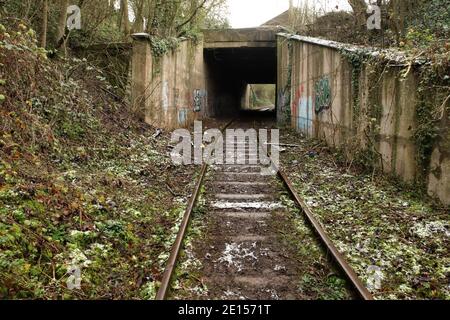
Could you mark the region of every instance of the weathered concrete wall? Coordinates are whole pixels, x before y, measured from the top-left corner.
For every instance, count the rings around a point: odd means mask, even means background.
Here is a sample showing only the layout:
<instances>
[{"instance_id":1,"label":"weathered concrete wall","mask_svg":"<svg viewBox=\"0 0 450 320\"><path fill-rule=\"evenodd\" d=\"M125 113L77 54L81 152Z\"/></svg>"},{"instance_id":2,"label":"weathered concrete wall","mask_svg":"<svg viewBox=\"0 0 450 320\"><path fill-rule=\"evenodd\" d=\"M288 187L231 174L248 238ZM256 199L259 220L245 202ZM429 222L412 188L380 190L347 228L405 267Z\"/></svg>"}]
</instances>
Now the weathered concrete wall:
<instances>
[{"instance_id":1,"label":"weathered concrete wall","mask_svg":"<svg viewBox=\"0 0 450 320\"><path fill-rule=\"evenodd\" d=\"M182 40L177 48L169 51L161 56L156 56L151 49L149 36L145 34L134 35L132 66L132 97L133 111L148 123L160 128L171 129L189 126L195 120L201 118L205 111L207 104L207 94L205 80L202 42L196 43L190 40Z\"/></svg>"},{"instance_id":2,"label":"weathered concrete wall","mask_svg":"<svg viewBox=\"0 0 450 320\"><path fill-rule=\"evenodd\" d=\"M203 31L205 43L205 48L223 48L262 47L276 47L276 34L282 30L280 28L272 27L260 27L258 28L232 29L220 30L205 30Z\"/></svg>"},{"instance_id":3,"label":"weathered concrete wall","mask_svg":"<svg viewBox=\"0 0 450 320\"><path fill-rule=\"evenodd\" d=\"M341 48L335 44L329 45L321 40L302 37L291 38L286 35L278 35L278 119L282 122L290 122L293 127L311 137L325 140L328 145L340 148L346 152L349 159L358 155L371 155L372 164L380 167L386 173L395 175L407 182L413 182L423 178L423 169L430 172L426 182L430 194L437 197L445 204L450 204L450 158L448 152L443 152L443 147L437 145L432 156L431 168L420 168L417 159L416 145L413 136L417 126L416 121L417 89L418 79L414 70L403 77L405 67L396 65L378 70L371 64L363 64L359 67L355 66ZM444 130L439 141L449 141L448 132ZM347 54L357 53L353 47Z\"/></svg>"},{"instance_id":4,"label":"weathered concrete wall","mask_svg":"<svg viewBox=\"0 0 450 320\"><path fill-rule=\"evenodd\" d=\"M428 183L428 189L430 193L435 195L441 199L447 199L442 202L448 204L450 201L450 115L448 105L444 108L439 125L439 129L438 133L439 137L431 155L430 173ZM434 101L434 103L440 103L440 101Z\"/></svg>"},{"instance_id":5,"label":"weathered concrete wall","mask_svg":"<svg viewBox=\"0 0 450 320\"><path fill-rule=\"evenodd\" d=\"M242 98L241 101L241 106L240 104L241 109L247 110L251 108L251 95L252 93L250 84L247 84L245 89L245 93Z\"/></svg>"}]
</instances>

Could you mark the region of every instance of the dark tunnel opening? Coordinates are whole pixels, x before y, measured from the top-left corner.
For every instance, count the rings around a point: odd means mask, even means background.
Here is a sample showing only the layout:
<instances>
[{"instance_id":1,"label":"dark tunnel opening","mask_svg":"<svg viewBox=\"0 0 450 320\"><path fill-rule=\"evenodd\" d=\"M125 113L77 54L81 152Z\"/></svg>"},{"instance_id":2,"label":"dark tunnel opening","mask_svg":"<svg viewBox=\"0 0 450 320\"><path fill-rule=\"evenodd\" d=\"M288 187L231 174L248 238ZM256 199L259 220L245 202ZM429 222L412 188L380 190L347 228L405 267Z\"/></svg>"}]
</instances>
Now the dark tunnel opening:
<instances>
[{"instance_id":1,"label":"dark tunnel opening","mask_svg":"<svg viewBox=\"0 0 450 320\"><path fill-rule=\"evenodd\" d=\"M204 57L207 75L208 97L208 116L217 118L228 117L233 117L239 114L252 112L244 109L248 85L253 84L276 84L277 78L277 52L276 47L236 47L234 48L212 48L204 49ZM272 108L269 112L275 116L275 113Z\"/></svg>"}]
</instances>

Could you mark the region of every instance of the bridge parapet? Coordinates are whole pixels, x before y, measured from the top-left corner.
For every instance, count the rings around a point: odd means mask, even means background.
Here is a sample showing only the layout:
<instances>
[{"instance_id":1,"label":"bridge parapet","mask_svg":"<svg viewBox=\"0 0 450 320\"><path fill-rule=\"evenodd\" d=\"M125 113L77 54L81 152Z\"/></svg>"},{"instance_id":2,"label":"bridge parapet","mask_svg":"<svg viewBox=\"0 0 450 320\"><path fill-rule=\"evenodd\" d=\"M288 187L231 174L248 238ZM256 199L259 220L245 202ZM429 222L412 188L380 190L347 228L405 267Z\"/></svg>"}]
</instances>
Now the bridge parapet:
<instances>
[{"instance_id":1,"label":"bridge parapet","mask_svg":"<svg viewBox=\"0 0 450 320\"><path fill-rule=\"evenodd\" d=\"M272 27L260 27L256 28L236 29L214 30L203 30L204 38L204 46L206 49L223 48L232 48L255 47L255 48L262 47L268 47L273 48L277 46L277 34L283 29Z\"/></svg>"}]
</instances>

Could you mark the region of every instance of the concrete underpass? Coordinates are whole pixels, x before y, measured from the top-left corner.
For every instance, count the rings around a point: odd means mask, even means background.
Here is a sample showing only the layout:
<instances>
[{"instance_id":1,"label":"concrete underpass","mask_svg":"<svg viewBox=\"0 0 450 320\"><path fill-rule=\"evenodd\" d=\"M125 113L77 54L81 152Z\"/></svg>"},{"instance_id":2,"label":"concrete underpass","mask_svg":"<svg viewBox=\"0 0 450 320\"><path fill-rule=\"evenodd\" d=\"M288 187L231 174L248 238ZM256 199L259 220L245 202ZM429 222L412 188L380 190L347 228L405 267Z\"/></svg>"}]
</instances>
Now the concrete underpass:
<instances>
[{"instance_id":1,"label":"concrete underpass","mask_svg":"<svg viewBox=\"0 0 450 320\"><path fill-rule=\"evenodd\" d=\"M248 29L204 30L201 38L196 40L185 38L179 39L177 46L159 54L153 53L151 36L145 33L133 35L133 50L131 68L132 80L131 88L132 112L152 126L168 130L191 127L195 120L226 117L239 117L249 104L249 88L259 84L271 84L276 86L271 104L279 124L286 125L310 138L322 140L330 147L341 149L349 159L356 154L373 154L369 163L388 175L393 175L408 183L419 180L426 185L429 194L448 204L450 197L450 157L445 143L435 143L430 162L423 168L417 159L417 148L414 133L417 129L416 114L420 64L406 72L402 69L410 63L404 57L375 49L285 33L280 27L261 27ZM357 68L351 57L382 57L388 67L378 75L371 65L362 60ZM447 129L436 123L436 128L440 133L440 141L446 141ZM436 101L436 96L430 90L429 101ZM404 74L400 82L398 74ZM368 129L373 136L367 135Z\"/></svg>"},{"instance_id":2,"label":"concrete underpass","mask_svg":"<svg viewBox=\"0 0 450 320\"><path fill-rule=\"evenodd\" d=\"M271 84L276 85L277 77L277 65L276 32L272 29L245 29L241 30L217 31L205 31L204 55L207 86L209 95L208 108L208 115L214 117L233 116L243 107L249 84Z\"/></svg>"}]
</instances>

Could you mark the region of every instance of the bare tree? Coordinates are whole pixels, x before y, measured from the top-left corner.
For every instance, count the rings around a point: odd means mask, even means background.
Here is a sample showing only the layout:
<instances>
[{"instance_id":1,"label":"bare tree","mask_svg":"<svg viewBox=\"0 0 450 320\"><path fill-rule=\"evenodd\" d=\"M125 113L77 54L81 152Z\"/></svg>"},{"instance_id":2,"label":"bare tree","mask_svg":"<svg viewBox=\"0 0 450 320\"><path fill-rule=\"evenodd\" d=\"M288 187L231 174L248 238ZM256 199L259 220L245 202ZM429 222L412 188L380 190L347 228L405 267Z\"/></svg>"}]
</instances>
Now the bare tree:
<instances>
[{"instance_id":1,"label":"bare tree","mask_svg":"<svg viewBox=\"0 0 450 320\"><path fill-rule=\"evenodd\" d=\"M63 40L65 33L66 29L67 17L67 9L69 4L69 0L59 0L60 4L59 18L58 21L57 32L55 42L57 46L58 47L59 47Z\"/></svg>"},{"instance_id":2,"label":"bare tree","mask_svg":"<svg viewBox=\"0 0 450 320\"><path fill-rule=\"evenodd\" d=\"M187 19L182 23L177 26L176 29L178 32L181 31L182 28L189 23L195 18L198 13L199 10L203 8L208 0L202 0L202 2L192 10L192 12L188 19Z\"/></svg>"},{"instance_id":3,"label":"bare tree","mask_svg":"<svg viewBox=\"0 0 450 320\"><path fill-rule=\"evenodd\" d=\"M358 26L361 26L366 24L366 15L368 7L367 3L363 0L348 0L349 3L353 10ZM405 0L400 0L403 1Z\"/></svg>"},{"instance_id":4,"label":"bare tree","mask_svg":"<svg viewBox=\"0 0 450 320\"><path fill-rule=\"evenodd\" d=\"M135 13L135 19L133 27L133 32L142 32L144 29L144 13L145 1L143 0L138 0L136 1L135 2L135 8L136 6Z\"/></svg>"},{"instance_id":5,"label":"bare tree","mask_svg":"<svg viewBox=\"0 0 450 320\"><path fill-rule=\"evenodd\" d=\"M128 0L121 0L121 17L123 24L123 29L125 36L128 36L130 33L129 11L129 5ZM142 0L141 0L142 2L144 1Z\"/></svg>"},{"instance_id":6,"label":"bare tree","mask_svg":"<svg viewBox=\"0 0 450 320\"><path fill-rule=\"evenodd\" d=\"M48 21L48 0L42 0L42 23L41 27L40 46L44 48L45 48L47 43L47 39Z\"/></svg>"}]
</instances>

